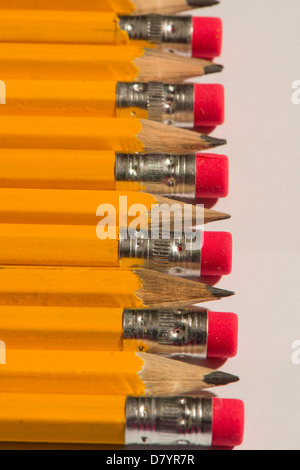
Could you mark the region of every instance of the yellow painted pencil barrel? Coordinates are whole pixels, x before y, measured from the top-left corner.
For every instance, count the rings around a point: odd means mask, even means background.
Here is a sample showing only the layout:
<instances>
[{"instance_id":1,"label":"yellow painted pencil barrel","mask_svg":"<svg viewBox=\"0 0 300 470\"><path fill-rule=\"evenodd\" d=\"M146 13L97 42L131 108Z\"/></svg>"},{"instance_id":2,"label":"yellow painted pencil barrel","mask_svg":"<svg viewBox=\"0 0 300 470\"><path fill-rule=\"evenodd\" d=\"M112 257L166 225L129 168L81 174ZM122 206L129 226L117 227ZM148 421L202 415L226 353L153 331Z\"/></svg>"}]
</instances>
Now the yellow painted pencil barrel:
<instances>
[{"instance_id":1,"label":"yellow painted pencil barrel","mask_svg":"<svg viewBox=\"0 0 300 470\"><path fill-rule=\"evenodd\" d=\"M120 28L118 16L114 13L104 12L63 11L23 10L2 10L0 18L0 42L49 43L106 44L126 44L130 41L127 33Z\"/></svg>"},{"instance_id":2,"label":"yellow painted pencil barrel","mask_svg":"<svg viewBox=\"0 0 300 470\"><path fill-rule=\"evenodd\" d=\"M160 197L147 193L111 191L50 190L28 189L24 190L20 189L10 189L2 188L0 191L0 223L51 224L60 225L89 225L94 227L96 234L96 225L104 216L109 209L108 204L116 216L114 226L125 226L120 220L130 223L135 220L137 216L137 212L133 215L128 215L130 207L139 204L139 210L147 212L151 210L152 206L157 206L160 202ZM113 167L109 169L112 171Z\"/></svg>"},{"instance_id":3,"label":"yellow painted pencil barrel","mask_svg":"<svg viewBox=\"0 0 300 470\"><path fill-rule=\"evenodd\" d=\"M0 442L39 442L86 443L95 444L100 443L125 445L126 407L126 397L118 396L77 395L33 394L0 394Z\"/></svg>"}]
</instances>

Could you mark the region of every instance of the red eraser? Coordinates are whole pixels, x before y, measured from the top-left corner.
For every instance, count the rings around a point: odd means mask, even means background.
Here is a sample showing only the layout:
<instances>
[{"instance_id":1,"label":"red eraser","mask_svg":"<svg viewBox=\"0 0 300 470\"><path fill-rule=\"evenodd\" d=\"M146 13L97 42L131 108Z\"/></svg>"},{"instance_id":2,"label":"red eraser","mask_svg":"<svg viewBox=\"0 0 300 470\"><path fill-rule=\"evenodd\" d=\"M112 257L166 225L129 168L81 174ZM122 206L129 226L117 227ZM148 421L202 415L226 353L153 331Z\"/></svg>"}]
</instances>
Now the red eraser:
<instances>
[{"instance_id":1,"label":"red eraser","mask_svg":"<svg viewBox=\"0 0 300 470\"><path fill-rule=\"evenodd\" d=\"M203 58L212 59L221 55L222 49L222 43L223 27L221 18L205 17L193 17L193 25L192 48L192 53L193 57L198 57Z\"/></svg>"},{"instance_id":2,"label":"red eraser","mask_svg":"<svg viewBox=\"0 0 300 470\"><path fill-rule=\"evenodd\" d=\"M238 316L232 313L214 312L208 311L208 331L207 354L208 357L217 358L231 358L237 356L238 344Z\"/></svg>"},{"instance_id":3,"label":"red eraser","mask_svg":"<svg viewBox=\"0 0 300 470\"><path fill-rule=\"evenodd\" d=\"M225 447L232 448L242 444L244 435L245 417L245 409L244 404L241 400L223 399L213 398L213 436L212 445L215 447Z\"/></svg>"},{"instance_id":4,"label":"red eraser","mask_svg":"<svg viewBox=\"0 0 300 470\"><path fill-rule=\"evenodd\" d=\"M223 124L225 119L225 90L223 85L215 84L196 84L194 87L194 127L214 127Z\"/></svg>"},{"instance_id":5,"label":"red eraser","mask_svg":"<svg viewBox=\"0 0 300 470\"><path fill-rule=\"evenodd\" d=\"M203 242L201 252L201 275L213 276L226 275L230 274L232 269L232 235L227 232L215 232L203 231Z\"/></svg>"},{"instance_id":6,"label":"red eraser","mask_svg":"<svg viewBox=\"0 0 300 470\"><path fill-rule=\"evenodd\" d=\"M196 153L196 198L218 198L227 197L229 190L229 160L227 156L214 154Z\"/></svg>"}]
</instances>

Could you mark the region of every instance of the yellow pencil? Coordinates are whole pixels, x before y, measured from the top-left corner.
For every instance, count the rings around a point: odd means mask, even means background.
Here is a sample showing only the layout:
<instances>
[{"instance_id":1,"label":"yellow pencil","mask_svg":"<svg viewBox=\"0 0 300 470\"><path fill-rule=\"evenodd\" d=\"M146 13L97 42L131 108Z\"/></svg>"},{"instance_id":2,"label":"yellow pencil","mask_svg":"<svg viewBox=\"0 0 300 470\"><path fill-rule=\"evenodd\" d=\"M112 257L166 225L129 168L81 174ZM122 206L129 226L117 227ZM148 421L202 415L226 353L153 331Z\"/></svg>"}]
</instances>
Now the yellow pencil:
<instances>
[{"instance_id":1,"label":"yellow pencil","mask_svg":"<svg viewBox=\"0 0 300 470\"><path fill-rule=\"evenodd\" d=\"M110 308L149 308L175 306L185 306L215 300L233 295L233 292L223 290L181 278L145 269L101 268L73 268L0 266L0 305L23 306L89 307Z\"/></svg>"},{"instance_id":2,"label":"yellow pencil","mask_svg":"<svg viewBox=\"0 0 300 470\"><path fill-rule=\"evenodd\" d=\"M158 230L155 238L150 230L138 232L130 226L132 232L126 228L125 233L117 227L107 227L107 219L101 227L89 226L52 225L0 224L0 265L100 267L141 267L178 276L195 277L199 279L200 275L211 276L222 276L230 274L232 269L232 236L227 232L200 231L191 238L190 233Z\"/></svg>"},{"instance_id":3,"label":"yellow pencil","mask_svg":"<svg viewBox=\"0 0 300 470\"><path fill-rule=\"evenodd\" d=\"M228 193L229 160L227 156L200 152L191 155L167 154L121 154L109 151L63 150L31 149L0 149L0 188L8 188L47 189L141 191L159 195L180 195L192 198L213 198L226 197Z\"/></svg>"},{"instance_id":4,"label":"yellow pencil","mask_svg":"<svg viewBox=\"0 0 300 470\"><path fill-rule=\"evenodd\" d=\"M186 54L193 57L212 58L220 55L222 42L222 21L217 18L182 16L147 15L137 16L119 15L111 12L75 11L12 10L2 10L0 18L0 42L78 44L120 45L124 44L141 45L147 47L152 47Z\"/></svg>"},{"instance_id":5,"label":"yellow pencil","mask_svg":"<svg viewBox=\"0 0 300 470\"><path fill-rule=\"evenodd\" d=\"M176 308L161 309L86 308L56 307L0 306L0 337L8 349L51 350L145 352L164 356L183 355L196 355L204 360L208 357L217 357L221 358L234 357L237 352L238 319L236 315L231 313L210 312L206 309L195 308L174 309ZM219 334L222 327L225 334Z\"/></svg>"},{"instance_id":6,"label":"yellow pencil","mask_svg":"<svg viewBox=\"0 0 300 470\"><path fill-rule=\"evenodd\" d=\"M238 377L222 372L150 354L130 352L65 351L45 350L18 350L6 349L6 364L2 364L0 368L0 393L51 393L101 395L144 396L170 396L199 391L205 389L224 385L239 381Z\"/></svg>"},{"instance_id":7,"label":"yellow pencil","mask_svg":"<svg viewBox=\"0 0 300 470\"><path fill-rule=\"evenodd\" d=\"M224 86L215 84L167 84L156 82L147 83L127 82L106 82L79 80L20 80L6 79L6 106L0 106L0 115L54 116L89 117L128 118L135 117L183 127L214 127L224 123Z\"/></svg>"},{"instance_id":8,"label":"yellow pencil","mask_svg":"<svg viewBox=\"0 0 300 470\"><path fill-rule=\"evenodd\" d=\"M85 80L118 81L131 81L146 82L157 81L179 83L189 78L222 71L223 67L209 60L185 57L153 49L148 49L141 46L77 45L45 44L34 44L2 43L0 48L1 80L10 79L36 79Z\"/></svg>"},{"instance_id":9,"label":"yellow pencil","mask_svg":"<svg viewBox=\"0 0 300 470\"><path fill-rule=\"evenodd\" d=\"M119 152L130 153L140 152L151 153L159 152L184 154L209 149L226 144L226 140L199 134L195 132L170 126L152 121L140 119L116 119L112 118L40 116L0 116L0 147L5 148L56 149L99 150L114 150Z\"/></svg>"},{"instance_id":10,"label":"yellow pencil","mask_svg":"<svg viewBox=\"0 0 300 470\"><path fill-rule=\"evenodd\" d=\"M171 14L190 9L215 5L219 2L215 0L152 0L151 2L147 0L0 0L0 8L5 9L40 9L53 10L102 11L115 12L125 14L133 13L138 14L158 13L165 14Z\"/></svg>"},{"instance_id":11,"label":"yellow pencil","mask_svg":"<svg viewBox=\"0 0 300 470\"><path fill-rule=\"evenodd\" d=\"M127 397L115 396L36 394L10 394L0 394L0 441L7 442L110 444L115 445L109 450L116 450L116 445L132 444L145 445L149 444L182 446L186 445L226 447L232 448L242 443L244 427L244 405L242 401L215 398L173 397ZM124 462L123 458L112 453L108 458L111 464ZM181 455L182 463L187 455Z\"/></svg>"},{"instance_id":12,"label":"yellow pencil","mask_svg":"<svg viewBox=\"0 0 300 470\"><path fill-rule=\"evenodd\" d=\"M150 194L131 191L96 191L36 189L13 189L1 188L0 193L0 223L5 224L86 225L94 226L96 232L96 226L108 213L110 217L110 227L125 227L137 221L138 216L142 225L152 222L158 225L156 221L157 214L156 209L161 209L162 213L164 209L170 208L171 231L176 222L182 223L184 219L184 210L190 209L191 224L198 225L201 217L200 224L231 218L228 214L206 209L199 210L196 206L182 203L176 200Z\"/></svg>"}]
</instances>

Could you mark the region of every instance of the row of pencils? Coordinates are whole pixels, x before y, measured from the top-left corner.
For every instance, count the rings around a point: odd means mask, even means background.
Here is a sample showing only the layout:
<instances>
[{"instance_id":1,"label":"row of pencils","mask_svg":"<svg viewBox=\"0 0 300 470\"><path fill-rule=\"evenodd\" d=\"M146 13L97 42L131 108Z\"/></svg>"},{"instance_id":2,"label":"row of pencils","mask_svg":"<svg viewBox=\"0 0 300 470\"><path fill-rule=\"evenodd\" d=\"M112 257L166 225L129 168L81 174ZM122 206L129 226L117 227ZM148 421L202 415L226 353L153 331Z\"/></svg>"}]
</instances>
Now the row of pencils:
<instances>
[{"instance_id":1,"label":"row of pencils","mask_svg":"<svg viewBox=\"0 0 300 470\"><path fill-rule=\"evenodd\" d=\"M187 79L223 71L213 60L222 52L222 21L217 18L170 15L195 7L211 6L219 2L198 0L0 0L0 63L5 102L0 109L0 342L5 358L0 365L0 441L13 442L95 444L180 445L233 447L243 442L244 406L241 401L216 398L203 390L239 381L238 377L206 366L209 358L227 359L237 355L238 321L236 314L209 311L192 305L228 297L234 293L201 282L204 277L230 275L232 262L232 236L226 232L204 231L202 225L229 218L228 214L199 206L198 202L226 197L228 193L229 165L227 155L204 152L227 143L208 134L224 121L224 87L217 84L192 84Z\"/></svg>"}]
</instances>

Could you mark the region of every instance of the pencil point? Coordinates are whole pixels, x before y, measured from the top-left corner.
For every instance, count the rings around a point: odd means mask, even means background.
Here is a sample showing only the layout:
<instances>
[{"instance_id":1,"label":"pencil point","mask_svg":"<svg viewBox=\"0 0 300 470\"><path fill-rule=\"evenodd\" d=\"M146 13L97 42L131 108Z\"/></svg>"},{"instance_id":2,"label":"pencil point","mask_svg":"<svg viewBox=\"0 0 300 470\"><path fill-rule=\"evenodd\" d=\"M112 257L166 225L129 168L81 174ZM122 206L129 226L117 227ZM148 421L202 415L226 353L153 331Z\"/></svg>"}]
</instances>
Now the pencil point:
<instances>
[{"instance_id":1,"label":"pencil point","mask_svg":"<svg viewBox=\"0 0 300 470\"><path fill-rule=\"evenodd\" d=\"M207 7L217 5L221 2L218 0L187 0L187 2L189 6L198 7Z\"/></svg>"},{"instance_id":2,"label":"pencil point","mask_svg":"<svg viewBox=\"0 0 300 470\"><path fill-rule=\"evenodd\" d=\"M221 139L205 135L201 135L201 140L207 143L209 148L212 148L225 145L227 144L227 140L223 139Z\"/></svg>"},{"instance_id":3,"label":"pencil point","mask_svg":"<svg viewBox=\"0 0 300 470\"><path fill-rule=\"evenodd\" d=\"M234 292L221 289L210 286L208 286L208 288L213 296L220 299L222 298L231 297L229 296L234 296L235 294Z\"/></svg>"},{"instance_id":4,"label":"pencil point","mask_svg":"<svg viewBox=\"0 0 300 470\"><path fill-rule=\"evenodd\" d=\"M220 371L216 371L205 376L204 378L204 382L210 385L218 386L227 385L227 384L239 382L239 377L226 373Z\"/></svg>"},{"instance_id":5,"label":"pencil point","mask_svg":"<svg viewBox=\"0 0 300 470\"><path fill-rule=\"evenodd\" d=\"M213 65L209 65L205 67L204 66L204 71L205 75L209 74L218 73L222 72L224 68L224 66L217 64L211 64Z\"/></svg>"},{"instance_id":6,"label":"pencil point","mask_svg":"<svg viewBox=\"0 0 300 470\"><path fill-rule=\"evenodd\" d=\"M205 211L205 215L204 217L205 223L213 222L217 221L226 220L231 218L231 215L226 213L219 212L217 211L207 210Z\"/></svg>"}]
</instances>

